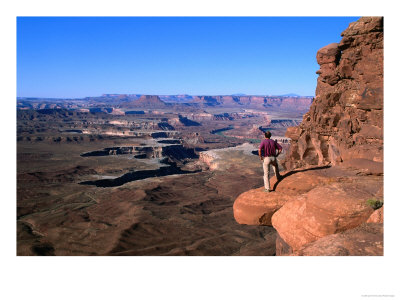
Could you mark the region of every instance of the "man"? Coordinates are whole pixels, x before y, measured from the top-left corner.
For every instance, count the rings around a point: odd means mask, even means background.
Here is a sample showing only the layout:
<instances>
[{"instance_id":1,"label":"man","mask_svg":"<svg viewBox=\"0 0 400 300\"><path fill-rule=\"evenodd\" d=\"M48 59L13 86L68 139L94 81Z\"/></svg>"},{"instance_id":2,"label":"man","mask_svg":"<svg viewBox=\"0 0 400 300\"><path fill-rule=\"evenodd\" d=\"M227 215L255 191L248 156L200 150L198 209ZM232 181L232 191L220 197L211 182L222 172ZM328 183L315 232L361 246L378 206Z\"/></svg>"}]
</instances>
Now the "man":
<instances>
[{"instance_id":1,"label":"man","mask_svg":"<svg viewBox=\"0 0 400 300\"><path fill-rule=\"evenodd\" d=\"M270 184L269 180L270 164L273 168L278 181L280 178L278 166L276 157L282 152L282 147L275 141L270 139L271 137L271 131L267 131L265 134L265 139L261 143L259 149L259 156L263 162L264 178L264 182L265 192L270 192ZM279 152L276 154L276 150Z\"/></svg>"}]
</instances>

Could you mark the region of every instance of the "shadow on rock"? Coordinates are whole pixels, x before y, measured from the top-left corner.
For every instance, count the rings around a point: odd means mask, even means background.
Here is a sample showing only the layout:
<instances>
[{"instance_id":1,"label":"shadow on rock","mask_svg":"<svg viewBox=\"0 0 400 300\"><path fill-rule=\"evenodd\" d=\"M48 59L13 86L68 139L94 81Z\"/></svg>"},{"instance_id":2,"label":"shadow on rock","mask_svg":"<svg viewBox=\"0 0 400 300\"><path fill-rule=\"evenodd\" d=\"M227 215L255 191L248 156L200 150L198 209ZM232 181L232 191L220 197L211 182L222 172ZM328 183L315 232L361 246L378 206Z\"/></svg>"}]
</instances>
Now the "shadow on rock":
<instances>
[{"instance_id":1,"label":"shadow on rock","mask_svg":"<svg viewBox=\"0 0 400 300\"><path fill-rule=\"evenodd\" d=\"M283 175L280 176L279 180L275 183L273 187L273 191L276 191L276 189L279 183L286 178L297 173L305 172L308 171L326 169L331 168L331 165L327 165L325 166L321 166L309 168L308 169L294 170L288 172Z\"/></svg>"}]
</instances>

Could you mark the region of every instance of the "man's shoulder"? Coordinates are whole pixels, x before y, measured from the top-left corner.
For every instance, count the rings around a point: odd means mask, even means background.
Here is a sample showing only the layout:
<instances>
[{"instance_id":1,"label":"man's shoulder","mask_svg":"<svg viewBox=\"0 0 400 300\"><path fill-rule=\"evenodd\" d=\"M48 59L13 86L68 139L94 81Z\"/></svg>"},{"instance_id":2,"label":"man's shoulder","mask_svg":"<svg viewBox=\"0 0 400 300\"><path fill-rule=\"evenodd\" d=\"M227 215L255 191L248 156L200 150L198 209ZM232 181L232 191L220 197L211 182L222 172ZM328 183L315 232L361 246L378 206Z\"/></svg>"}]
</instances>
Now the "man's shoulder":
<instances>
[{"instance_id":1,"label":"man's shoulder","mask_svg":"<svg viewBox=\"0 0 400 300\"><path fill-rule=\"evenodd\" d=\"M265 139L265 141L264 139L265 143L269 144L274 143L274 140L270 139Z\"/></svg>"},{"instance_id":2,"label":"man's shoulder","mask_svg":"<svg viewBox=\"0 0 400 300\"><path fill-rule=\"evenodd\" d=\"M260 146L265 145L270 145L275 143L273 140L269 139L264 139L263 141L262 139Z\"/></svg>"}]
</instances>

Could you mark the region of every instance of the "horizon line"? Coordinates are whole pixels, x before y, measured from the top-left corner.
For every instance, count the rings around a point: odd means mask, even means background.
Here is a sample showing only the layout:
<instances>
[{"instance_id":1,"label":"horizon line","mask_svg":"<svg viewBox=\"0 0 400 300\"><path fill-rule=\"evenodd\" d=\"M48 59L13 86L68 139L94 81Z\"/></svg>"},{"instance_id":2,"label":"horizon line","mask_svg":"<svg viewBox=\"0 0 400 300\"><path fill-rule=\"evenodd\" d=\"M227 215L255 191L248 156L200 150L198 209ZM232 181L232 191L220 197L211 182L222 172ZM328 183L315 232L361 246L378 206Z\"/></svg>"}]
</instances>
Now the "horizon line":
<instances>
[{"instance_id":1,"label":"horizon line","mask_svg":"<svg viewBox=\"0 0 400 300\"><path fill-rule=\"evenodd\" d=\"M168 94L164 94L142 93L103 93L103 94L95 96L71 97L51 97L29 96L19 96L15 97L18 99L22 98L35 99L79 99L90 98L105 97L108 95L118 96L123 95L130 96L134 95L137 96L141 96L145 95L150 96L235 96L239 97L244 96L277 97L314 97L314 95L302 95L294 93L278 94L245 94L241 93L231 94L188 94L184 93Z\"/></svg>"}]
</instances>

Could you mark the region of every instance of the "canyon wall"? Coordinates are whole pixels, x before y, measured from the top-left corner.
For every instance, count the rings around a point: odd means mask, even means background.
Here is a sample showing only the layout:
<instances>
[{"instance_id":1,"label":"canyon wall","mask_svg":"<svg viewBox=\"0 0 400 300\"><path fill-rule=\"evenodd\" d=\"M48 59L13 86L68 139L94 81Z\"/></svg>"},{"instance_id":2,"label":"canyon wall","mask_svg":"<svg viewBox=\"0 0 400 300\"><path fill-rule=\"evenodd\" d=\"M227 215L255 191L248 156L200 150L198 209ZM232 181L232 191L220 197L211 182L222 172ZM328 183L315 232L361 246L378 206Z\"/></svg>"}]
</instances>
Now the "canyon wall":
<instances>
[{"instance_id":1,"label":"canyon wall","mask_svg":"<svg viewBox=\"0 0 400 300\"><path fill-rule=\"evenodd\" d=\"M345 162L350 165L364 164L374 166L383 162L383 17L362 17L357 22L351 23L343 33L341 42L331 44L319 50L317 54L317 61L321 68L316 72L319 76L317 82L316 95L308 113L306 113L300 126L287 129L286 136L292 139L292 144L284 165L289 169L313 165L324 165L329 163L336 165Z\"/></svg>"},{"instance_id":2,"label":"canyon wall","mask_svg":"<svg viewBox=\"0 0 400 300\"><path fill-rule=\"evenodd\" d=\"M236 107L244 107L265 108L294 111L307 111L312 103L312 97L295 97L273 96L196 96L191 103L206 107L213 106Z\"/></svg>"}]
</instances>

